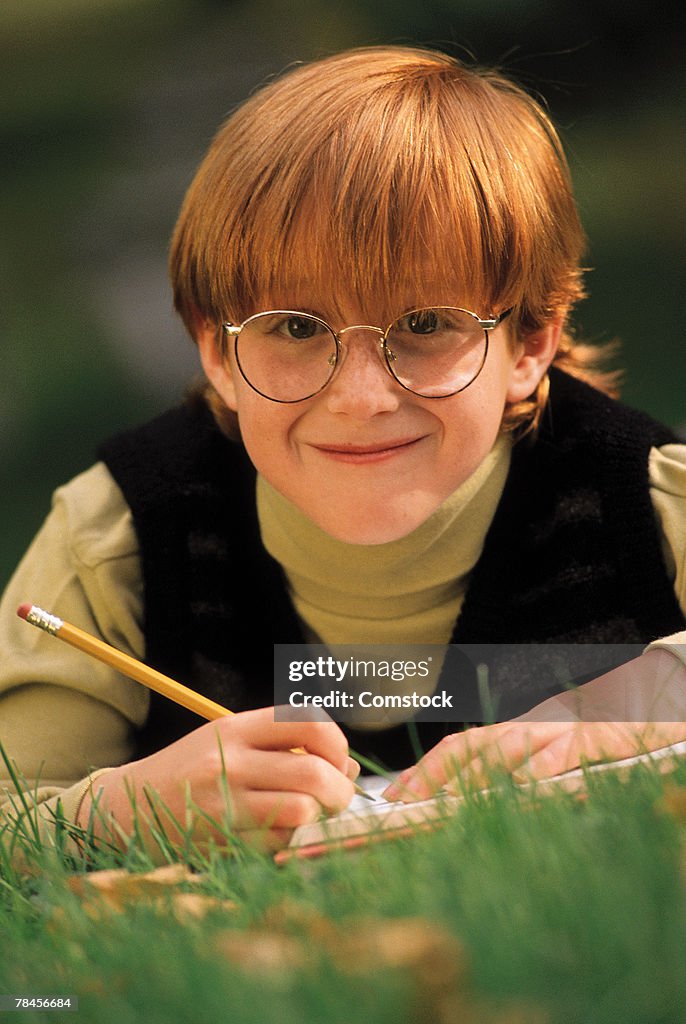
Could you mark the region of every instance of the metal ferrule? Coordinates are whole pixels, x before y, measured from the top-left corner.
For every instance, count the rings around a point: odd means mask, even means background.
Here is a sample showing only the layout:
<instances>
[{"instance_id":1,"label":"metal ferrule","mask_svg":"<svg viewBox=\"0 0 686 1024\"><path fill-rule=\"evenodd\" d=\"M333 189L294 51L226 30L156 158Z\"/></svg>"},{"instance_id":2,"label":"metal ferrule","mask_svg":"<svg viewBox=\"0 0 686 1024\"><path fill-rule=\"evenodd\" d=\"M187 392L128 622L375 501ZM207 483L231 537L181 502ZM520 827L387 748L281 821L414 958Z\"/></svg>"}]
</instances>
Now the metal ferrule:
<instances>
[{"instance_id":1,"label":"metal ferrule","mask_svg":"<svg viewBox=\"0 0 686 1024\"><path fill-rule=\"evenodd\" d=\"M36 606L32 606L26 617L26 621L43 630L54 636L62 627L65 623L59 617L55 616Z\"/></svg>"}]
</instances>

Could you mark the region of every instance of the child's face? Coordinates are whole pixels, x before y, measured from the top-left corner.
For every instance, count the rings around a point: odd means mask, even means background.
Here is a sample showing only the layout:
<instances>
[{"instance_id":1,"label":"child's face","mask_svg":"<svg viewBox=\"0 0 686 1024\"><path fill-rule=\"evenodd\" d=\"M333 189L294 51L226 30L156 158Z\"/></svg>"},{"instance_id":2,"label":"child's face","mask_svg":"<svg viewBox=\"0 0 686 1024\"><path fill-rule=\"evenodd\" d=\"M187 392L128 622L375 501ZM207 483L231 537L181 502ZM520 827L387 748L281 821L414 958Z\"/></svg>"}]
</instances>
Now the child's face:
<instances>
[{"instance_id":1,"label":"child's face","mask_svg":"<svg viewBox=\"0 0 686 1024\"><path fill-rule=\"evenodd\" d=\"M471 475L491 449L498 435L506 402L519 401L531 395L553 356L558 333L552 326L512 351L505 323L491 332L489 350L482 372L465 391L440 399L421 398L404 389L393 379L378 355L378 337L371 331L350 331L343 336L348 350L342 366L327 387L316 396L295 404L277 404L252 391L236 368L233 353L228 367L217 352L214 327L202 327L197 338L205 371L225 403L237 413L244 445L259 472L280 492L328 534L352 544L380 544L404 537L423 523L457 487ZM333 316L321 307L315 310L337 330L352 324L373 323L353 307Z\"/></svg>"}]
</instances>

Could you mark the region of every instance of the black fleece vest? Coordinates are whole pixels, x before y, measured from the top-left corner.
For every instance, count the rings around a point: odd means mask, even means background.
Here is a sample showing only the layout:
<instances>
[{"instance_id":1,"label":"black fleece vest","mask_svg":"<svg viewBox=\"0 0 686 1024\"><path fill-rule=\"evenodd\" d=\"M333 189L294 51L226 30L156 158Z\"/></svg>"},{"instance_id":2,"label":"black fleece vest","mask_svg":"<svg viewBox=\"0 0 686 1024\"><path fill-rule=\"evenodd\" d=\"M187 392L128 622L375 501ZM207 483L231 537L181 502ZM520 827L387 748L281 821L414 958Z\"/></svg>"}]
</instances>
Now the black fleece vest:
<instances>
[{"instance_id":1,"label":"black fleece vest","mask_svg":"<svg viewBox=\"0 0 686 1024\"><path fill-rule=\"evenodd\" d=\"M666 428L560 372L552 370L550 399L539 435L516 443L509 476L452 636L453 644L641 644L684 627L685 622L665 569L647 481L649 448L675 439ZM144 589L146 662L236 711L273 704L273 644L303 642L301 627L291 602L283 570L262 546L256 512L254 469L241 445L221 435L204 403L195 400L106 443L100 453L129 504L140 543ZM503 719L524 711L554 691L507 661L493 674ZM195 716L153 693L150 715L140 737L140 754L157 749L201 723ZM371 736L348 730L352 746L398 767L413 760L403 727ZM445 733L447 726L422 723L420 740L427 747Z\"/></svg>"}]
</instances>

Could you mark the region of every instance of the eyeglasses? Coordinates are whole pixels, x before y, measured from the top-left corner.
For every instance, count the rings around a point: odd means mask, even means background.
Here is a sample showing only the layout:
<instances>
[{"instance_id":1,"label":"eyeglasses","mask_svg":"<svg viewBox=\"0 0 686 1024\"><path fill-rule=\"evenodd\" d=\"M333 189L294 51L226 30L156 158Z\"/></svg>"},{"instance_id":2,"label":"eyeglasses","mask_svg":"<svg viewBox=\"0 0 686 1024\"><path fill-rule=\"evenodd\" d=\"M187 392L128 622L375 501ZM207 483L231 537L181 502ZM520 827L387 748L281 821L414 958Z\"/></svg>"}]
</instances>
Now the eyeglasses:
<instances>
[{"instance_id":1,"label":"eyeglasses","mask_svg":"<svg viewBox=\"0 0 686 1024\"><path fill-rule=\"evenodd\" d=\"M352 330L370 330L379 335L379 352L387 369L401 387L423 398L446 398L464 390L478 377L486 360L490 334L511 312L510 308L498 316L485 319L466 309L440 306L416 309L402 314L385 329L367 325L348 326L337 332L319 316L294 310L273 310L255 314L238 325L223 323L224 332L234 339L236 363L242 376L254 391L273 402L290 403L303 401L323 391L344 359L343 335Z\"/></svg>"}]
</instances>

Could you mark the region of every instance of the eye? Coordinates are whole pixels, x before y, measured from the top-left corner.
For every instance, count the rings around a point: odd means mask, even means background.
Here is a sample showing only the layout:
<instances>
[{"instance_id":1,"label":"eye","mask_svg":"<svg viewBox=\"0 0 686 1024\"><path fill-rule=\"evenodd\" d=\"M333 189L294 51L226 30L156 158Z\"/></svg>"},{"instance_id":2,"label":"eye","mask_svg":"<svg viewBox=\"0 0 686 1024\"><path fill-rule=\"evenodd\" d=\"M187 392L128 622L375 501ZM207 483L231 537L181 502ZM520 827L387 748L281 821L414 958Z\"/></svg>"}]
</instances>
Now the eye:
<instances>
[{"instance_id":1,"label":"eye","mask_svg":"<svg viewBox=\"0 0 686 1024\"><path fill-rule=\"evenodd\" d=\"M259 337L270 344L297 349L311 341L319 345L330 333L325 324L307 313L286 310L258 314L248 320L244 326L246 335L250 337Z\"/></svg>"},{"instance_id":2,"label":"eye","mask_svg":"<svg viewBox=\"0 0 686 1024\"><path fill-rule=\"evenodd\" d=\"M281 332L296 340L307 340L312 338L317 334L320 327L316 320L306 316L290 316L281 326Z\"/></svg>"},{"instance_id":3,"label":"eye","mask_svg":"<svg viewBox=\"0 0 686 1024\"><path fill-rule=\"evenodd\" d=\"M439 319L436 310L420 310L409 315L406 319L408 329L414 334L421 335L427 335L436 331L439 326Z\"/></svg>"}]
</instances>

